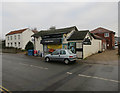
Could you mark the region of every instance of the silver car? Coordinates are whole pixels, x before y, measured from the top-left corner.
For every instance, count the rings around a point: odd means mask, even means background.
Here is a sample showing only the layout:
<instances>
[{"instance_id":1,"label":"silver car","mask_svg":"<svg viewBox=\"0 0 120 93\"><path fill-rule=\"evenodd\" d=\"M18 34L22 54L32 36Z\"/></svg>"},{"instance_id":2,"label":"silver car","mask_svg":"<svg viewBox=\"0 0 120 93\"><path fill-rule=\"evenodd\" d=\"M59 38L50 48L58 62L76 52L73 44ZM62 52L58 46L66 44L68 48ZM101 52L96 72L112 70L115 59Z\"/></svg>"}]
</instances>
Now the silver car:
<instances>
[{"instance_id":1,"label":"silver car","mask_svg":"<svg viewBox=\"0 0 120 93\"><path fill-rule=\"evenodd\" d=\"M75 63L76 59L76 54L72 53L70 50L66 49L61 49L57 50L53 52L51 53L53 54L49 54L45 56L45 61L48 62L52 60L55 61L62 61L66 64L67 64L71 61L74 61Z\"/></svg>"}]
</instances>

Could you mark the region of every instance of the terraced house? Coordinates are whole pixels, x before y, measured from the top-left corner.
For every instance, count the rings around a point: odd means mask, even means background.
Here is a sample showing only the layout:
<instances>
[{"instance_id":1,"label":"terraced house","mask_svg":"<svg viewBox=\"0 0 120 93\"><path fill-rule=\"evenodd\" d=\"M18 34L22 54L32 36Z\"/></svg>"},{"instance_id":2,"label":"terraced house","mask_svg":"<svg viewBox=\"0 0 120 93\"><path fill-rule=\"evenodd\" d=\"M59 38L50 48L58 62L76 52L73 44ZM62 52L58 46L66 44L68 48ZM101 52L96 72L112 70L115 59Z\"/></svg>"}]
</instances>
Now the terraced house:
<instances>
[{"instance_id":1,"label":"terraced house","mask_svg":"<svg viewBox=\"0 0 120 93\"><path fill-rule=\"evenodd\" d=\"M29 29L30 28L27 28L23 29L12 31L6 34L5 38L6 46L7 47L11 47L25 49L26 44L30 41L32 41L32 39L31 35L35 34L36 32L37 34L37 31Z\"/></svg>"},{"instance_id":2,"label":"terraced house","mask_svg":"<svg viewBox=\"0 0 120 93\"><path fill-rule=\"evenodd\" d=\"M82 59L87 57L91 55L100 51L102 51L102 47L101 38L96 36L93 34L89 32L89 30L82 31L78 31L77 27L76 26L70 27L58 29L54 28L46 30L43 30L31 36L34 37L34 48L35 50L39 50L45 54L52 52L57 49L70 49L72 52L77 54L77 57Z\"/></svg>"}]
</instances>

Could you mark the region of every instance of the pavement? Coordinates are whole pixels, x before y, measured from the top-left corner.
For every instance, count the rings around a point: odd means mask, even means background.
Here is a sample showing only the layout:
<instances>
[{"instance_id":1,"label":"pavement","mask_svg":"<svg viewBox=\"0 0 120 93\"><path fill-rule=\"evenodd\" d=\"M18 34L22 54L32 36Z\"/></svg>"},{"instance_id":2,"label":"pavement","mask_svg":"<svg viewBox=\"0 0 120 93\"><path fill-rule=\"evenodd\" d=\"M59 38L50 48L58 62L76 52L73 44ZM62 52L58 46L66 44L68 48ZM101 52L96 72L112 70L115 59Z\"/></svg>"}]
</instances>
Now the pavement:
<instances>
[{"instance_id":1,"label":"pavement","mask_svg":"<svg viewBox=\"0 0 120 93\"><path fill-rule=\"evenodd\" d=\"M66 65L62 62L45 62L44 59L39 58L41 57L36 57L28 56L21 54L13 54L3 53L2 56L2 87L3 87L10 91L55 91L118 91L118 85L120 82L118 79L118 65L116 64L111 64L113 60L111 60L110 64L103 64L102 62L97 64L93 63L87 63L90 62L88 59L85 59L86 62L83 61L85 60L77 61L76 63L72 63L68 65ZM102 52L101 55L102 57Z\"/></svg>"}]
</instances>

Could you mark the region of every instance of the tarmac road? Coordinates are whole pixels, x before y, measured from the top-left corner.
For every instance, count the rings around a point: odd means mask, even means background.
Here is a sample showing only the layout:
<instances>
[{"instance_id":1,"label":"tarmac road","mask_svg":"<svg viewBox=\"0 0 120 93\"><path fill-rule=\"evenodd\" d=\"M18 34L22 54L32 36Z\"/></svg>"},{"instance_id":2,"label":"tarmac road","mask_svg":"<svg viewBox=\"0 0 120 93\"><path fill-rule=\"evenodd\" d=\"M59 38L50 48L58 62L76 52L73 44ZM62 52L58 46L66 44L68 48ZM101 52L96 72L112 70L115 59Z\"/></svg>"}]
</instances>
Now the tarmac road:
<instances>
[{"instance_id":1,"label":"tarmac road","mask_svg":"<svg viewBox=\"0 0 120 93\"><path fill-rule=\"evenodd\" d=\"M118 66L116 65L112 65L94 64L82 63L81 61L73 64L65 65L64 63L60 62L51 62L47 63L42 60L41 58L35 57L26 56L22 54L10 54L4 53L2 56L2 86L11 91L118 91L118 83L120 83L118 80Z\"/></svg>"}]
</instances>

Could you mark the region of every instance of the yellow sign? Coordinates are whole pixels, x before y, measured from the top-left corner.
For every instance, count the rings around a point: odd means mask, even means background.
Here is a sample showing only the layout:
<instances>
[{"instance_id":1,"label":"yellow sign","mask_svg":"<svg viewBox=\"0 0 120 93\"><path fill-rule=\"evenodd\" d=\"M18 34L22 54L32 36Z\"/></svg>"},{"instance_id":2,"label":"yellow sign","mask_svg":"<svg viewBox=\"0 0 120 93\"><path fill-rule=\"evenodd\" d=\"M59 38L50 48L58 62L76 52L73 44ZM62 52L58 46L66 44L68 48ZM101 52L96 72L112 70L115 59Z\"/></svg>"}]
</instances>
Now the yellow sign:
<instances>
[{"instance_id":1,"label":"yellow sign","mask_svg":"<svg viewBox=\"0 0 120 93\"><path fill-rule=\"evenodd\" d=\"M62 48L62 44L60 45L47 45L48 49L61 49Z\"/></svg>"}]
</instances>

